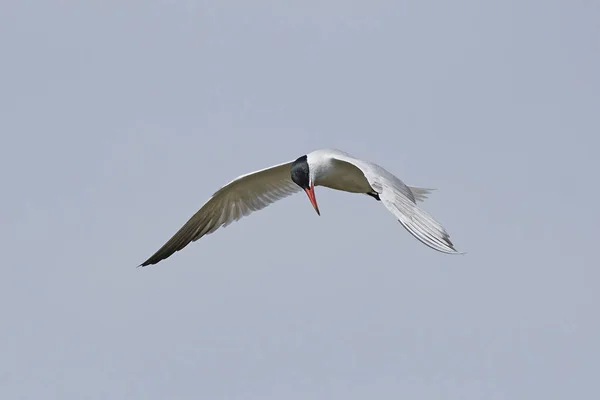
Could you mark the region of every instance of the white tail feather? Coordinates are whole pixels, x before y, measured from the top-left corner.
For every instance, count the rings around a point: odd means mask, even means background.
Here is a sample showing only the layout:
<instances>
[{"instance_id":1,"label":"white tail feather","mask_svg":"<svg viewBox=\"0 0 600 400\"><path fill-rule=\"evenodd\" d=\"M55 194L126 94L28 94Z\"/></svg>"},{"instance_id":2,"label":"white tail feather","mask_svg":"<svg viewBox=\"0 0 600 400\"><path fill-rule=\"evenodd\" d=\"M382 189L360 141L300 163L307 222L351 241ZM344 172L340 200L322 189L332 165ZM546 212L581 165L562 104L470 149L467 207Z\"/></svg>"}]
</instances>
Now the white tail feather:
<instances>
[{"instance_id":1,"label":"white tail feather","mask_svg":"<svg viewBox=\"0 0 600 400\"><path fill-rule=\"evenodd\" d=\"M431 192L437 190L435 189L429 188L425 188L409 186L408 187L412 193L416 201L420 201L423 202L426 198L427 200L428 196Z\"/></svg>"}]
</instances>

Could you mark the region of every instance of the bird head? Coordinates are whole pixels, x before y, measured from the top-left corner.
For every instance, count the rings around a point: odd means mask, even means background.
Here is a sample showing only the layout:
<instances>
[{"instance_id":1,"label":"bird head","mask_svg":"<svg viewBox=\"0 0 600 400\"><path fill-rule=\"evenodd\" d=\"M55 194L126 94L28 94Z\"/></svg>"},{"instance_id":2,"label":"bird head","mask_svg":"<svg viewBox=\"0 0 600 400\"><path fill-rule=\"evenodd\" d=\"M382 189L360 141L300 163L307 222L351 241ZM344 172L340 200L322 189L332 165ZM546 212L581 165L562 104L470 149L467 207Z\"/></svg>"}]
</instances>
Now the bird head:
<instances>
[{"instance_id":1,"label":"bird head","mask_svg":"<svg viewBox=\"0 0 600 400\"><path fill-rule=\"evenodd\" d=\"M316 201L314 189L314 184L311 178L309 163L306 154L297 159L292 163L291 170L291 178L293 181L295 183L304 190L308 197L311 203L318 215L321 215Z\"/></svg>"}]
</instances>

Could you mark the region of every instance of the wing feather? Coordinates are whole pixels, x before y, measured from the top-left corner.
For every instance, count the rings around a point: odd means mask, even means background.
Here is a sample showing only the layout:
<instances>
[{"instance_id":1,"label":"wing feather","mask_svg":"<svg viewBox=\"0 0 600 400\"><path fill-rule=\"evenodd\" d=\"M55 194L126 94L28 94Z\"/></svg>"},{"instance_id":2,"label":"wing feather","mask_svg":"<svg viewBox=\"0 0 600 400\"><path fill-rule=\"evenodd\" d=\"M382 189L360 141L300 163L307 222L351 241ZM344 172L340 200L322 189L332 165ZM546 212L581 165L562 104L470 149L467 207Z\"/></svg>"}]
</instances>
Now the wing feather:
<instances>
[{"instance_id":1,"label":"wing feather","mask_svg":"<svg viewBox=\"0 0 600 400\"><path fill-rule=\"evenodd\" d=\"M275 202L301 190L291 179L290 170L292 162L288 162L240 176L218 190L213 195L161 248L140 266L155 264L187 246L191 242L195 241L206 235L214 232L221 227L225 227L247 215L262 209Z\"/></svg>"},{"instance_id":2,"label":"wing feather","mask_svg":"<svg viewBox=\"0 0 600 400\"><path fill-rule=\"evenodd\" d=\"M351 163L361 170L371 186L379 195L381 201L388 210L394 215L407 231L424 244L433 249L443 253L454 254L465 254L455 249L449 235L440 223L422 209L417 206L416 201L423 201L432 189L409 187L397 177L386 170L379 165L354 158L344 153L338 153L333 156L338 160Z\"/></svg>"}]
</instances>

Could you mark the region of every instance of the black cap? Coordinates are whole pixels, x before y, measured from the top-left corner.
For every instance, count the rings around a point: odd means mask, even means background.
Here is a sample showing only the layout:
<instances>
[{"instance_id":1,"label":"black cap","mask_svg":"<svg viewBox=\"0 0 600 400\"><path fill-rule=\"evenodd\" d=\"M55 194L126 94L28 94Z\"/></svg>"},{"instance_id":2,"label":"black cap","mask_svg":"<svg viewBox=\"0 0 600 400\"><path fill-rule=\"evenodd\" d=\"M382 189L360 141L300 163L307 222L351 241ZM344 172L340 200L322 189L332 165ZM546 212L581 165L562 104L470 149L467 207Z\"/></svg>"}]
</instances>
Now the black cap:
<instances>
[{"instance_id":1,"label":"black cap","mask_svg":"<svg viewBox=\"0 0 600 400\"><path fill-rule=\"evenodd\" d=\"M307 160L307 156L303 155L293 162L291 168L291 179L299 186L303 189L309 189L309 166Z\"/></svg>"}]
</instances>

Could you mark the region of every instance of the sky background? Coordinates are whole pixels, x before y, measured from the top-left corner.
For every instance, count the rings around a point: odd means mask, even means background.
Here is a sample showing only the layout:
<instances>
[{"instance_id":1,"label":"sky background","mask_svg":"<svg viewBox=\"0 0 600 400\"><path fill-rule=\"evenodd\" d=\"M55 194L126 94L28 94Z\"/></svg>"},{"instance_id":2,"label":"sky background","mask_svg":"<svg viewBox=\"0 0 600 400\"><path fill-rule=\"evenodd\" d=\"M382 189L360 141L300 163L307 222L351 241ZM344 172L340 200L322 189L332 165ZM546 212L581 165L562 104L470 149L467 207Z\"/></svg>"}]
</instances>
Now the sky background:
<instances>
[{"instance_id":1,"label":"sky background","mask_svg":"<svg viewBox=\"0 0 600 400\"><path fill-rule=\"evenodd\" d=\"M600 274L598 265L600 104L600 3L596 1L315 1L5 1L0 4L0 147L2 275L0 282L0 399L512 399L599 399L598 374L600 367ZM367 197L318 188L319 218L302 192L203 238L155 267L135 268L158 248L221 186L241 174L293 159L321 147L334 147L380 164L411 185L438 188L422 206L441 221L464 256L449 256L432 251L411 237L382 205Z\"/></svg>"}]
</instances>

